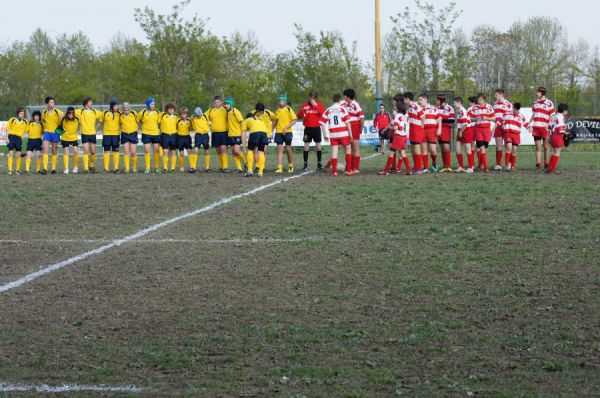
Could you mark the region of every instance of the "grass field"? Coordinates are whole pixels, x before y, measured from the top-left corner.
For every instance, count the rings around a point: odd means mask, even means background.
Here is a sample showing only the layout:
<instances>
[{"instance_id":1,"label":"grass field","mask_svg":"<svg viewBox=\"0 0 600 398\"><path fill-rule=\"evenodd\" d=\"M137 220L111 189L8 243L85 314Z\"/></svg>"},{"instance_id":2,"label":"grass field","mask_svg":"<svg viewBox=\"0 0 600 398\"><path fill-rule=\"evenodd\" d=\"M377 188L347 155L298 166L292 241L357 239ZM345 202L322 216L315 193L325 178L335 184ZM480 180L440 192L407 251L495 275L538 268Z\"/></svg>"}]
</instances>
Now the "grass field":
<instances>
[{"instance_id":1,"label":"grass field","mask_svg":"<svg viewBox=\"0 0 600 398\"><path fill-rule=\"evenodd\" d=\"M385 161L380 155L364 161L363 174L351 178L312 173L280 184L171 225L0 294L0 383L139 386L143 393L66 393L70 396L155 396L258 397L467 396L498 397L599 396L600 388L600 152L566 152L559 166L563 174L549 175L532 172L533 154L527 150L519 157L519 172L476 175L375 176ZM263 179L221 174L7 176L4 158L0 167L0 285L160 222L279 179L270 171ZM31 392L5 396L36 396Z\"/></svg>"}]
</instances>

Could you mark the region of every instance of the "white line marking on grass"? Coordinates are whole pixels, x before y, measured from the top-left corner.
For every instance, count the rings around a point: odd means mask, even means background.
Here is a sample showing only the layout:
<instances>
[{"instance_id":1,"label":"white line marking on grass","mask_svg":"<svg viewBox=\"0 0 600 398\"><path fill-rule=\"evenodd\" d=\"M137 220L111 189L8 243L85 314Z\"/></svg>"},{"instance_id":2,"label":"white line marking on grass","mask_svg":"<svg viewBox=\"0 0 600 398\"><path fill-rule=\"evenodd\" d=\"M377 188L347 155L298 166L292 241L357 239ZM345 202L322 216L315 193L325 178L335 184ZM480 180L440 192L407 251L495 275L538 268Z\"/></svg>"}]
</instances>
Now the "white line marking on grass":
<instances>
[{"instance_id":1,"label":"white line marking on grass","mask_svg":"<svg viewBox=\"0 0 600 398\"><path fill-rule=\"evenodd\" d=\"M169 243L192 244L243 244L250 243L254 244L283 243L290 243L313 242L346 240L344 239L329 238L317 236L308 236L310 237L290 238L266 238L262 239L256 238L241 238L219 239L180 239L176 238L154 239L139 239L135 240L135 244L154 243ZM54 243L52 244L67 243L108 243L113 241L106 239L89 240L67 239L59 239L57 240L37 240L33 241L17 240L0 240L0 244L15 244Z\"/></svg>"},{"instance_id":2,"label":"white line marking on grass","mask_svg":"<svg viewBox=\"0 0 600 398\"><path fill-rule=\"evenodd\" d=\"M120 239L113 240L108 244L90 251L78 255L66 260L49 266L27 275L19 279L0 286L0 294L21 286L49 273L56 271L82 261L90 257L101 254L110 249L121 246L125 244L143 237L160 229L191 217L208 212L239 199L250 196L280 184L302 177L315 172L310 172L304 173L280 179L264 185L259 186L249 191L222 199L207 206L200 208L188 213L175 217L141 230L135 233ZM373 154L362 159L365 160L369 159L379 154Z\"/></svg>"},{"instance_id":3,"label":"white line marking on grass","mask_svg":"<svg viewBox=\"0 0 600 398\"><path fill-rule=\"evenodd\" d=\"M52 386L45 384L36 385L26 384L13 384L0 382L0 392L32 392L53 393L76 392L141 392L146 389L133 386L118 386L66 384L56 386Z\"/></svg>"}]
</instances>

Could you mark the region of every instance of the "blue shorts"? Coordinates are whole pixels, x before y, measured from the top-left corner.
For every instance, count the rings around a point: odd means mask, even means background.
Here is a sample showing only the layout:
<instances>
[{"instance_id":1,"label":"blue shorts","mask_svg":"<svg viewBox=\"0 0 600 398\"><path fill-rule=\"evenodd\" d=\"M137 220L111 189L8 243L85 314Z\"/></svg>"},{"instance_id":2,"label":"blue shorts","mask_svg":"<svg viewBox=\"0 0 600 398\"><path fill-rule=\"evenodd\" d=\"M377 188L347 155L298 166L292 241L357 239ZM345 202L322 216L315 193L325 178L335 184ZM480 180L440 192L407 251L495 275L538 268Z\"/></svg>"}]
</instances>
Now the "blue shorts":
<instances>
[{"instance_id":1,"label":"blue shorts","mask_svg":"<svg viewBox=\"0 0 600 398\"><path fill-rule=\"evenodd\" d=\"M160 144L161 142L161 140L160 135L152 135L142 134L142 142L144 145L149 144Z\"/></svg>"},{"instance_id":2,"label":"blue shorts","mask_svg":"<svg viewBox=\"0 0 600 398\"><path fill-rule=\"evenodd\" d=\"M222 146L226 146L228 142L228 132L213 132L212 135L212 146L213 148Z\"/></svg>"},{"instance_id":3,"label":"blue shorts","mask_svg":"<svg viewBox=\"0 0 600 398\"><path fill-rule=\"evenodd\" d=\"M48 141L54 143L56 143L60 142L60 136L57 134L53 132L44 132L43 135L43 141Z\"/></svg>"},{"instance_id":4,"label":"blue shorts","mask_svg":"<svg viewBox=\"0 0 600 398\"><path fill-rule=\"evenodd\" d=\"M177 140L178 146L179 151L188 150L192 148L191 136L177 136Z\"/></svg>"},{"instance_id":5,"label":"blue shorts","mask_svg":"<svg viewBox=\"0 0 600 398\"><path fill-rule=\"evenodd\" d=\"M228 137L228 145L231 146L237 145L241 145L242 143L241 137Z\"/></svg>"},{"instance_id":6,"label":"blue shorts","mask_svg":"<svg viewBox=\"0 0 600 398\"><path fill-rule=\"evenodd\" d=\"M161 134L160 138L161 140L161 147L165 150L174 150L178 149L178 147L177 134Z\"/></svg>"},{"instance_id":7,"label":"blue shorts","mask_svg":"<svg viewBox=\"0 0 600 398\"><path fill-rule=\"evenodd\" d=\"M18 136L10 134L8 136L8 142L7 147L9 151L19 151L19 153L22 149L22 138Z\"/></svg>"},{"instance_id":8,"label":"blue shorts","mask_svg":"<svg viewBox=\"0 0 600 398\"><path fill-rule=\"evenodd\" d=\"M249 150L253 150L257 147L259 151L263 152L265 147L265 146L269 145L268 144L267 134L264 132L256 132L250 134L248 142L248 148Z\"/></svg>"},{"instance_id":9,"label":"blue shorts","mask_svg":"<svg viewBox=\"0 0 600 398\"><path fill-rule=\"evenodd\" d=\"M103 136L102 140L102 144L104 151L112 151L116 152L119 151L120 143L119 136Z\"/></svg>"},{"instance_id":10,"label":"blue shorts","mask_svg":"<svg viewBox=\"0 0 600 398\"><path fill-rule=\"evenodd\" d=\"M82 144L92 144L96 145L97 143L97 137L94 133L94 135L83 135L83 133L81 137L82 139Z\"/></svg>"},{"instance_id":11,"label":"blue shorts","mask_svg":"<svg viewBox=\"0 0 600 398\"><path fill-rule=\"evenodd\" d=\"M195 136L195 141L194 146L197 148L204 147L204 149L208 150L210 146L209 145L209 134L207 133L202 134L198 133Z\"/></svg>"},{"instance_id":12,"label":"blue shorts","mask_svg":"<svg viewBox=\"0 0 600 398\"><path fill-rule=\"evenodd\" d=\"M77 140L71 141L69 141L61 140L61 143L63 148L67 148L71 146L76 147L80 146Z\"/></svg>"},{"instance_id":13,"label":"blue shorts","mask_svg":"<svg viewBox=\"0 0 600 398\"><path fill-rule=\"evenodd\" d=\"M38 151L42 151L42 139L29 139L27 143L27 151L30 152Z\"/></svg>"},{"instance_id":14,"label":"blue shorts","mask_svg":"<svg viewBox=\"0 0 600 398\"><path fill-rule=\"evenodd\" d=\"M132 133L122 133L121 136L121 144L128 144L126 143L137 144L138 142L138 133L136 132Z\"/></svg>"},{"instance_id":15,"label":"blue shorts","mask_svg":"<svg viewBox=\"0 0 600 398\"><path fill-rule=\"evenodd\" d=\"M284 145L291 146L292 144L293 137L293 133L276 133L275 138L275 143L278 145Z\"/></svg>"}]
</instances>

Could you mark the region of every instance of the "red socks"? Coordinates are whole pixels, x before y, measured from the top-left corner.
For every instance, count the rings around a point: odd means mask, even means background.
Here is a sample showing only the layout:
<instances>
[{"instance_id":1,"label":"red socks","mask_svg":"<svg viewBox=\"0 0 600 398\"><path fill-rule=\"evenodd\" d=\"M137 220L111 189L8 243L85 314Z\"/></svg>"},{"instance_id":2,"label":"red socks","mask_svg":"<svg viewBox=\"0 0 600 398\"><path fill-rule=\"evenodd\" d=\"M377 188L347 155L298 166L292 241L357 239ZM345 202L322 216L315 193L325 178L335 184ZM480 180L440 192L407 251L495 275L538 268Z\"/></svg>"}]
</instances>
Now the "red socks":
<instances>
[{"instance_id":1,"label":"red socks","mask_svg":"<svg viewBox=\"0 0 600 398\"><path fill-rule=\"evenodd\" d=\"M333 173L337 173L338 167L338 159L331 159L327 162L331 164L332 169Z\"/></svg>"},{"instance_id":2,"label":"red socks","mask_svg":"<svg viewBox=\"0 0 600 398\"><path fill-rule=\"evenodd\" d=\"M422 168L422 155L418 154L413 154L413 163L415 170L421 170Z\"/></svg>"},{"instance_id":3,"label":"red socks","mask_svg":"<svg viewBox=\"0 0 600 398\"><path fill-rule=\"evenodd\" d=\"M551 158L548 166L551 172L553 172L555 171L559 161L560 157L555 155L554 154Z\"/></svg>"},{"instance_id":4,"label":"red socks","mask_svg":"<svg viewBox=\"0 0 600 398\"><path fill-rule=\"evenodd\" d=\"M400 157L397 162L396 169L396 171L400 171L400 170L402 167L403 162L403 158L401 157Z\"/></svg>"},{"instance_id":5,"label":"red socks","mask_svg":"<svg viewBox=\"0 0 600 398\"><path fill-rule=\"evenodd\" d=\"M394 166L395 162L395 157L388 157L387 163L386 164L384 170L385 173L388 173L390 169Z\"/></svg>"},{"instance_id":6,"label":"red socks","mask_svg":"<svg viewBox=\"0 0 600 398\"><path fill-rule=\"evenodd\" d=\"M478 168L482 169L481 168L483 167L482 154L479 150L477 153L478 163Z\"/></svg>"},{"instance_id":7,"label":"red socks","mask_svg":"<svg viewBox=\"0 0 600 398\"><path fill-rule=\"evenodd\" d=\"M463 154L461 153L457 153L456 155L459 166L462 169L464 169L464 161Z\"/></svg>"},{"instance_id":8,"label":"red socks","mask_svg":"<svg viewBox=\"0 0 600 398\"><path fill-rule=\"evenodd\" d=\"M482 153L481 156L482 160L483 170L488 170L487 153Z\"/></svg>"},{"instance_id":9,"label":"red socks","mask_svg":"<svg viewBox=\"0 0 600 398\"><path fill-rule=\"evenodd\" d=\"M428 156L426 154L422 154L421 157L421 159L423 163L423 167L424 169L428 169L429 167L429 163Z\"/></svg>"},{"instance_id":10,"label":"red socks","mask_svg":"<svg viewBox=\"0 0 600 398\"><path fill-rule=\"evenodd\" d=\"M443 155L443 158L444 168L449 169L451 166L451 152L447 151L449 152L443 152L442 157Z\"/></svg>"},{"instance_id":11,"label":"red socks","mask_svg":"<svg viewBox=\"0 0 600 398\"><path fill-rule=\"evenodd\" d=\"M350 154L346 154L345 157L345 164L346 162L345 171L348 172L349 172L353 170L353 156Z\"/></svg>"},{"instance_id":12,"label":"red socks","mask_svg":"<svg viewBox=\"0 0 600 398\"><path fill-rule=\"evenodd\" d=\"M471 169L475 168L474 167L474 159L475 155L472 151L470 155L469 153L467 156L468 160L468 167Z\"/></svg>"},{"instance_id":13,"label":"red socks","mask_svg":"<svg viewBox=\"0 0 600 398\"><path fill-rule=\"evenodd\" d=\"M431 154L432 163L433 167L436 167L437 165L437 154Z\"/></svg>"},{"instance_id":14,"label":"red socks","mask_svg":"<svg viewBox=\"0 0 600 398\"><path fill-rule=\"evenodd\" d=\"M352 166L351 170L359 171L360 169L360 165L361 157L359 156L353 156L352 162Z\"/></svg>"},{"instance_id":15,"label":"red socks","mask_svg":"<svg viewBox=\"0 0 600 398\"><path fill-rule=\"evenodd\" d=\"M511 162L512 154L508 152L505 155L505 166L509 166L507 165L511 164Z\"/></svg>"},{"instance_id":16,"label":"red socks","mask_svg":"<svg viewBox=\"0 0 600 398\"><path fill-rule=\"evenodd\" d=\"M516 155L511 155L511 161L510 159L511 166L514 170L515 167L516 169L517 159Z\"/></svg>"},{"instance_id":17,"label":"red socks","mask_svg":"<svg viewBox=\"0 0 600 398\"><path fill-rule=\"evenodd\" d=\"M408 157L405 157L403 158L407 173L411 173L411 168L410 164L409 159ZM400 167L399 168L400 170Z\"/></svg>"},{"instance_id":18,"label":"red socks","mask_svg":"<svg viewBox=\"0 0 600 398\"><path fill-rule=\"evenodd\" d=\"M497 166L501 166L503 154L503 151L501 150L497 150L496 153L496 164Z\"/></svg>"}]
</instances>

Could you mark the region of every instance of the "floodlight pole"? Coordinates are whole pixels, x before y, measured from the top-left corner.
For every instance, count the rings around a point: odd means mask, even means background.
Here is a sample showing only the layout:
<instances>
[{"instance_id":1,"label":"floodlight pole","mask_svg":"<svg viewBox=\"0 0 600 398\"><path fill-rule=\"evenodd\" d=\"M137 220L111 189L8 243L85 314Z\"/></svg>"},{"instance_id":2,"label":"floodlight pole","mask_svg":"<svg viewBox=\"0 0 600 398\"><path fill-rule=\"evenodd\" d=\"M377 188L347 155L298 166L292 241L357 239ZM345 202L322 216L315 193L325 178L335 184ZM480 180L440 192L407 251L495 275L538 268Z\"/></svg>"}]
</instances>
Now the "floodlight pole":
<instances>
[{"instance_id":1,"label":"floodlight pole","mask_svg":"<svg viewBox=\"0 0 600 398\"><path fill-rule=\"evenodd\" d=\"M375 107L377 113L379 109L379 105L383 103L382 84L382 61L381 38L381 31L380 8L380 0L375 0L375 47L376 69L376 91L375 95L376 109Z\"/></svg>"}]
</instances>

